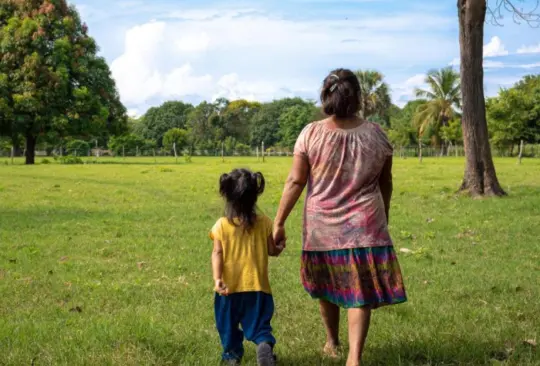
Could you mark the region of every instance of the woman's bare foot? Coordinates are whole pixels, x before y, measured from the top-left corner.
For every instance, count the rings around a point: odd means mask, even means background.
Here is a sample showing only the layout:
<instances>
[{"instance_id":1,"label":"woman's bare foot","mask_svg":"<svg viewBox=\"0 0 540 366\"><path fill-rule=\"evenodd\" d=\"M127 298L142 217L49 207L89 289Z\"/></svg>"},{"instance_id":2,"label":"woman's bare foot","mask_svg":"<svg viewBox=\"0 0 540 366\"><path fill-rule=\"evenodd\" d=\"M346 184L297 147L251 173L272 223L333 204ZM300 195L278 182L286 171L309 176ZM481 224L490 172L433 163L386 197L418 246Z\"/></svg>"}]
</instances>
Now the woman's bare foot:
<instances>
[{"instance_id":1,"label":"woman's bare foot","mask_svg":"<svg viewBox=\"0 0 540 366\"><path fill-rule=\"evenodd\" d=\"M326 343L323 349L323 355L329 358L335 359L339 358L341 355L341 349L339 344L330 343Z\"/></svg>"}]
</instances>

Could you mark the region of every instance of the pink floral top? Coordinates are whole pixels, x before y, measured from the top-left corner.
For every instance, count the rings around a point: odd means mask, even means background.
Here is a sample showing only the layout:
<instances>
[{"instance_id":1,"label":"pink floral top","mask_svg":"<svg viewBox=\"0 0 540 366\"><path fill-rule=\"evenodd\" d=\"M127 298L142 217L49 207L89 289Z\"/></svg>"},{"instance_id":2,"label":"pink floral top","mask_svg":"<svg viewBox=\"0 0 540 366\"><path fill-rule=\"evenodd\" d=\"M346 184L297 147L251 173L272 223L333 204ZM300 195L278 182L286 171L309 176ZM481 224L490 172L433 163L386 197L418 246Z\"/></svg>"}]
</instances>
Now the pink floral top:
<instances>
[{"instance_id":1,"label":"pink floral top","mask_svg":"<svg viewBox=\"0 0 540 366\"><path fill-rule=\"evenodd\" d=\"M351 248L391 246L392 242L388 230L384 204L379 185L378 180L384 164L393 151L385 134L379 126L370 122L365 122L358 127L350 130L332 129L323 121L312 123L305 127L299 136L294 149L295 155L301 155L307 158L310 168L307 193L304 211L303 251L326 251Z\"/></svg>"}]
</instances>

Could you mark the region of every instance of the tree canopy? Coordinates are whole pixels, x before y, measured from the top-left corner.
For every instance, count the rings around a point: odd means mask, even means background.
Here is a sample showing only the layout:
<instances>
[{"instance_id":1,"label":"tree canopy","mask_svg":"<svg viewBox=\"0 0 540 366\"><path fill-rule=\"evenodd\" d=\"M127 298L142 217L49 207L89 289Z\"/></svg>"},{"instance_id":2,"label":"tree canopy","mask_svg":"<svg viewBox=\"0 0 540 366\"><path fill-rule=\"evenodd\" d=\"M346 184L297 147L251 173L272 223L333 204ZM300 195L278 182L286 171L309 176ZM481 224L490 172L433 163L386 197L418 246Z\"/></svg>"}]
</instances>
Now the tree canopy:
<instances>
[{"instance_id":1,"label":"tree canopy","mask_svg":"<svg viewBox=\"0 0 540 366\"><path fill-rule=\"evenodd\" d=\"M107 134L118 134L124 132L127 126L126 110L121 103L107 64L104 59L96 55L98 48L94 40L88 34L87 26L81 22L79 15L74 7L67 4L65 0L50 0L38 1L25 0L0 2L0 133L14 137L21 135L26 139L26 162L31 165L34 161L34 150L39 136L51 135L62 136L97 136Z\"/></svg>"}]
</instances>

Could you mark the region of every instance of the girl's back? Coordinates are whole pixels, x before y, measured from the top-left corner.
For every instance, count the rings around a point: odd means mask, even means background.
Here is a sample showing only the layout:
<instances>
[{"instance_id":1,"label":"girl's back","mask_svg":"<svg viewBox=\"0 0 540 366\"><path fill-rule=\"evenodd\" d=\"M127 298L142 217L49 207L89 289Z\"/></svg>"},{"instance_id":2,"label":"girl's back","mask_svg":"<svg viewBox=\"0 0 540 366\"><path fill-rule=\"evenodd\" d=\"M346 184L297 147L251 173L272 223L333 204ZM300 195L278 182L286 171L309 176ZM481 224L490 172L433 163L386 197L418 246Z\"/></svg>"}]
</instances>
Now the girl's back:
<instances>
[{"instance_id":1,"label":"girl's back","mask_svg":"<svg viewBox=\"0 0 540 366\"><path fill-rule=\"evenodd\" d=\"M268 239L271 235L273 225L271 220L266 215L257 215L252 228L248 229L237 223L232 223L226 217L220 218L214 226L211 233L212 240L217 240L221 241L223 253L223 280L227 285L229 293L260 291L270 294L271 290L268 278Z\"/></svg>"}]
</instances>

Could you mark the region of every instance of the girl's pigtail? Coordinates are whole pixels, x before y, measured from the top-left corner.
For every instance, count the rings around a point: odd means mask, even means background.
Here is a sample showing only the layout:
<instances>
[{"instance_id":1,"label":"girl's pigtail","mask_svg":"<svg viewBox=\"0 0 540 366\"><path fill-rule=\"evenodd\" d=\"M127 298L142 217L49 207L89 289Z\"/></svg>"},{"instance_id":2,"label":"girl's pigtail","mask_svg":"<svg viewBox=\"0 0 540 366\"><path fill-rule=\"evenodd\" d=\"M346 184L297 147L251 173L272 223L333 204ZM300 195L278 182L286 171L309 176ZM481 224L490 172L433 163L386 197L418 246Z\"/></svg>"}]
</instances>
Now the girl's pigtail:
<instances>
[{"instance_id":1,"label":"girl's pigtail","mask_svg":"<svg viewBox=\"0 0 540 366\"><path fill-rule=\"evenodd\" d=\"M220 178L219 184L220 186L220 192L221 196L226 197L230 192L230 179L229 174L222 174Z\"/></svg>"},{"instance_id":2,"label":"girl's pigtail","mask_svg":"<svg viewBox=\"0 0 540 366\"><path fill-rule=\"evenodd\" d=\"M252 177L254 181L256 184L257 190L257 194L260 195L264 192L265 186L265 181L264 177L261 172L256 172L258 173L254 173Z\"/></svg>"}]
</instances>

